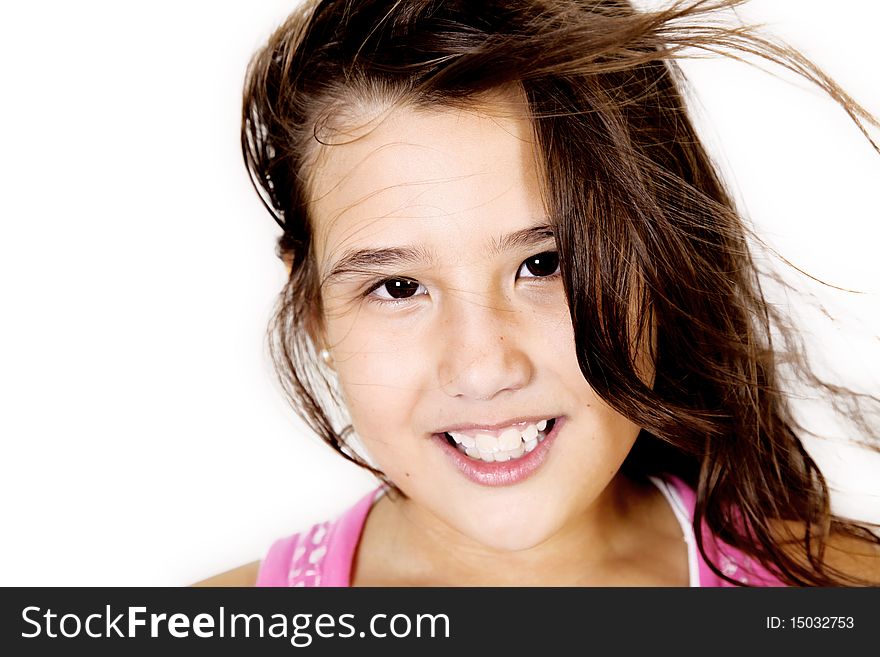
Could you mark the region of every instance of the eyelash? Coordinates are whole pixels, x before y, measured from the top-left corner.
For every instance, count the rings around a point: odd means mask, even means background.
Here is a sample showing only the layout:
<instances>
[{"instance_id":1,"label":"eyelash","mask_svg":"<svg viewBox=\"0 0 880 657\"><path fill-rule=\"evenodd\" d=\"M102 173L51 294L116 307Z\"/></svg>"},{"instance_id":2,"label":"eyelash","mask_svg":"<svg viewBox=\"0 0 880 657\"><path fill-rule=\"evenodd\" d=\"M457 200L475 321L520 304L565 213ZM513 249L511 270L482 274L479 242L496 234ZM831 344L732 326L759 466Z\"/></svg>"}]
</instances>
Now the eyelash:
<instances>
[{"instance_id":1,"label":"eyelash","mask_svg":"<svg viewBox=\"0 0 880 657\"><path fill-rule=\"evenodd\" d=\"M371 283L366 291L363 295L366 300L372 303L385 306L398 306L406 304L422 294L414 294L413 296L399 299L386 299L377 297L372 293L390 282L401 280L411 282L418 282L414 280L404 277L391 277L378 280ZM541 280L553 280L561 276L560 267L558 263L556 269L553 274L546 276L533 276L527 277ZM529 260L548 253L556 254L558 258L558 252L554 251L545 251L529 257L521 263L517 271L517 274Z\"/></svg>"}]
</instances>

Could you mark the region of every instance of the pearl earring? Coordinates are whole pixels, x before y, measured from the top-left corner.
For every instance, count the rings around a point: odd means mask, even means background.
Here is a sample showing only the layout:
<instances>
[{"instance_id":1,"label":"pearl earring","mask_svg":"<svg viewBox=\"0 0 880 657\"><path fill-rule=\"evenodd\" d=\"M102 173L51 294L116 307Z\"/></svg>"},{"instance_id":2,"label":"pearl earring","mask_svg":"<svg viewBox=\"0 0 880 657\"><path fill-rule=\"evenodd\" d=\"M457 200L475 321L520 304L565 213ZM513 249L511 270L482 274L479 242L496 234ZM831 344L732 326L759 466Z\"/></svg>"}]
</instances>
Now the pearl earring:
<instances>
[{"instance_id":1,"label":"pearl earring","mask_svg":"<svg viewBox=\"0 0 880 657\"><path fill-rule=\"evenodd\" d=\"M330 365L332 361L332 358L329 351L327 349L323 349L319 352L321 357L327 365Z\"/></svg>"}]
</instances>

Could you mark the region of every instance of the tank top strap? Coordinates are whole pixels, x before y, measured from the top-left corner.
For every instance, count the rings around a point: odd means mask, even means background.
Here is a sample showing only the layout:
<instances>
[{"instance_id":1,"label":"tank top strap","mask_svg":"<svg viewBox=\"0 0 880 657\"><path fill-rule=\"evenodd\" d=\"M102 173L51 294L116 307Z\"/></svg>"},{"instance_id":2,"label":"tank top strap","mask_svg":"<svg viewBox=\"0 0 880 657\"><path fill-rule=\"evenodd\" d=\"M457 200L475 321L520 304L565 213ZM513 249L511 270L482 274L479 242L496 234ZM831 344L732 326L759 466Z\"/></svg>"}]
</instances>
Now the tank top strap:
<instances>
[{"instance_id":1,"label":"tank top strap","mask_svg":"<svg viewBox=\"0 0 880 657\"><path fill-rule=\"evenodd\" d=\"M652 476L648 479L654 483L666 499L679 523L687 547L689 580L688 587L700 587L702 583L700 565L701 563L692 525L693 512L695 498L692 490L679 480L668 475L662 478Z\"/></svg>"},{"instance_id":2,"label":"tank top strap","mask_svg":"<svg viewBox=\"0 0 880 657\"><path fill-rule=\"evenodd\" d=\"M786 586L783 582L776 577L756 559L725 543L712 534L706 523L702 522L700 528L703 548L710 559L724 574L748 586ZM682 514L676 514L680 521L686 519L682 527L689 549L689 558L692 582L695 570L698 583L690 586L715 587L732 587L737 586L716 574L709 566L697 547L693 525L696 497L695 490L678 476L667 474L661 479L653 478L655 484L661 481L667 484L666 491L671 493L683 510Z\"/></svg>"},{"instance_id":3,"label":"tank top strap","mask_svg":"<svg viewBox=\"0 0 880 657\"><path fill-rule=\"evenodd\" d=\"M324 586L347 587L351 585L351 575L353 563L367 517L375 501L385 492L385 488L380 486L366 494L353 506L343 514L329 530L328 547L323 566L324 580Z\"/></svg>"},{"instance_id":4,"label":"tank top strap","mask_svg":"<svg viewBox=\"0 0 880 657\"><path fill-rule=\"evenodd\" d=\"M372 504L383 491L381 487L368 493L336 519L315 524L306 531L293 534L275 541L262 561L257 576L256 587L288 587L349 586L352 564L365 521Z\"/></svg>"}]
</instances>

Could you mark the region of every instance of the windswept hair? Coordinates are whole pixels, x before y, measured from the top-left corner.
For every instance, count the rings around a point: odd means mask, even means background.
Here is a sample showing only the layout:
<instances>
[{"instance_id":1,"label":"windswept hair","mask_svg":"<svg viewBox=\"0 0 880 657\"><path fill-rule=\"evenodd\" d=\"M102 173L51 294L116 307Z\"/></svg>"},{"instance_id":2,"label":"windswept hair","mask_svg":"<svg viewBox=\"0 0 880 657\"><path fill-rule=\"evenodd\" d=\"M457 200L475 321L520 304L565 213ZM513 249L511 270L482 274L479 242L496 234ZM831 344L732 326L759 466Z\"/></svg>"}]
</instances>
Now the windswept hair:
<instances>
[{"instance_id":1,"label":"windswept hair","mask_svg":"<svg viewBox=\"0 0 880 657\"><path fill-rule=\"evenodd\" d=\"M800 335L765 297L748 240L761 241L747 226L700 141L684 104L678 58L714 54L780 65L820 87L846 111L877 150L866 127L878 122L802 54L750 27L722 19L738 0L688 0L650 11L637 10L625 0L319 0L302 4L254 56L246 75L241 140L246 165L265 206L283 230L276 253L292 267L270 327L270 348L283 388L296 411L319 436L347 458L389 481L348 447L341 399L316 355L314 340L322 321L321 285L313 252L309 181L315 159L363 108L406 106L425 108L465 108L496 92L513 89L524 97L540 158L543 200L555 232L580 369L596 394L642 429L622 468L630 478L675 473L696 489L694 525L699 550L717 576L740 586L708 558L699 528L704 522L716 537L752 556L789 585L873 584L825 563L825 540L833 534L875 546L880 540L865 526L832 514L826 480L798 437L811 432L796 421L779 373L783 365L848 408L847 417L868 434L873 431L858 403L880 399L823 380L809 367ZM650 336L657 373L651 387L636 372L635 348ZM800 527L789 535L779 527Z\"/></svg>"}]
</instances>

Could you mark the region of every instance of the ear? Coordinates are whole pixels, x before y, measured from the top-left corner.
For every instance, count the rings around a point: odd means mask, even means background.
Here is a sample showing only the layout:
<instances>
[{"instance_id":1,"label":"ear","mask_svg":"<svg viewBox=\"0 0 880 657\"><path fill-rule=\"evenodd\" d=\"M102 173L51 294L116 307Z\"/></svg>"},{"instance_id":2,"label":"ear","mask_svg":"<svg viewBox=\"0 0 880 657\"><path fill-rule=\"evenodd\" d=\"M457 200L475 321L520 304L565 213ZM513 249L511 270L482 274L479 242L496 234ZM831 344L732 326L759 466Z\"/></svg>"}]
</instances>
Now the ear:
<instances>
[{"instance_id":1,"label":"ear","mask_svg":"<svg viewBox=\"0 0 880 657\"><path fill-rule=\"evenodd\" d=\"M286 271L287 277L289 279L291 275L292 271L292 255L288 253L283 254L279 257L282 261Z\"/></svg>"},{"instance_id":2,"label":"ear","mask_svg":"<svg viewBox=\"0 0 880 657\"><path fill-rule=\"evenodd\" d=\"M321 302L315 302L313 303L307 303L303 311L302 326L317 352L326 347L327 341L327 337L321 315Z\"/></svg>"},{"instance_id":3,"label":"ear","mask_svg":"<svg viewBox=\"0 0 880 657\"><path fill-rule=\"evenodd\" d=\"M324 330L322 314L322 304L320 301L320 291L317 291L318 299L314 301L299 302L304 304L302 316L301 325L317 353L326 345L326 336ZM292 252L288 251L278 254L286 270L288 282L292 276L293 258Z\"/></svg>"}]
</instances>

